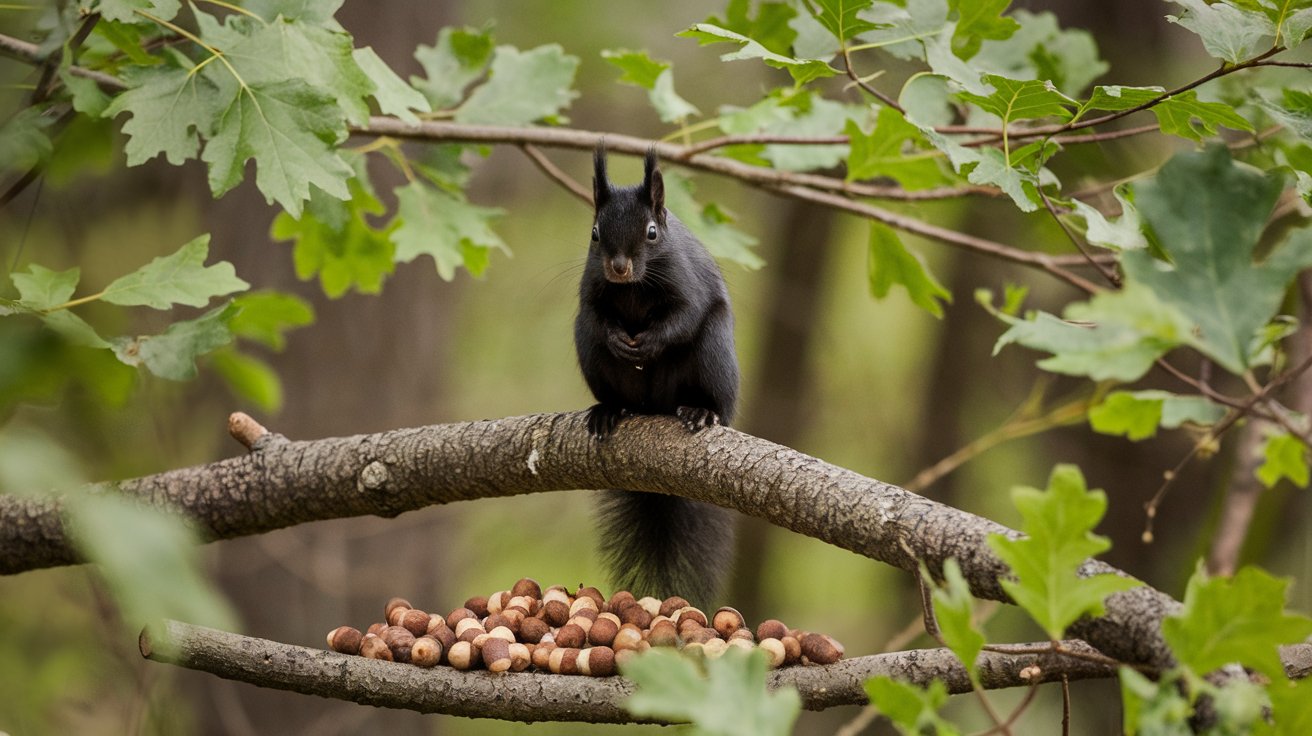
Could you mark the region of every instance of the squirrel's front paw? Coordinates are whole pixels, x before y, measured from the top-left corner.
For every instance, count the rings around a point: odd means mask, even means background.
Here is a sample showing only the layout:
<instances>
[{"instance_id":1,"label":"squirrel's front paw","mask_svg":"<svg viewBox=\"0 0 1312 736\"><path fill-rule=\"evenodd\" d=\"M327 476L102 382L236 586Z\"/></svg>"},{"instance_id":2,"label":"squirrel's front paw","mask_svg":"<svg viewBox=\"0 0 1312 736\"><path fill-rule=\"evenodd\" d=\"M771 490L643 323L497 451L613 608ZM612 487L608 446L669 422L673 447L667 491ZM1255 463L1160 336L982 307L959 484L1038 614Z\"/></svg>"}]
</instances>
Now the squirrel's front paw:
<instances>
[{"instance_id":1,"label":"squirrel's front paw","mask_svg":"<svg viewBox=\"0 0 1312 736\"><path fill-rule=\"evenodd\" d=\"M603 441L610 437L626 414L625 410L618 406L599 403L590 408L587 417L587 424L590 435L597 441Z\"/></svg>"},{"instance_id":2,"label":"squirrel's front paw","mask_svg":"<svg viewBox=\"0 0 1312 736\"><path fill-rule=\"evenodd\" d=\"M676 415L690 432L696 432L707 427L721 425L721 418L717 413L710 409L698 407L679 406L676 411Z\"/></svg>"}]
</instances>

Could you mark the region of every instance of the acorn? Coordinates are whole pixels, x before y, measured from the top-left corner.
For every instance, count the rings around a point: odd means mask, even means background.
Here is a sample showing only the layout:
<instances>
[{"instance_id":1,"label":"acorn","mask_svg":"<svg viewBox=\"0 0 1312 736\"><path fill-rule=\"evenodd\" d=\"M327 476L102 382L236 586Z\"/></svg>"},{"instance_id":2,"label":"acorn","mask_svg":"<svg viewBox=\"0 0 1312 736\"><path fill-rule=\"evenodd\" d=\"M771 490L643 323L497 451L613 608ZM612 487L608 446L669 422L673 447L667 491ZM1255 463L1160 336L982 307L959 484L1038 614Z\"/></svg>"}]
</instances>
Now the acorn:
<instances>
[{"instance_id":1,"label":"acorn","mask_svg":"<svg viewBox=\"0 0 1312 736\"><path fill-rule=\"evenodd\" d=\"M801 641L801 652L803 657L815 664L831 664L837 661L841 657L841 653L833 640L823 635L812 633L804 637Z\"/></svg>"},{"instance_id":2,"label":"acorn","mask_svg":"<svg viewBox=\"0 0 1312 736\"><path fill-rule=\"evenodd\" d=\"M464 604L464 608L470 611L478 618L485 618L489 615L488 606L488 598L484 596L475 596L466 600Z\"/></svg>"},{"instance_id":3,"label":"acorn","mask_svg":"<svg viewBox=\"0 0 1312 736\"><path fill-rule=\"evenodd\" d=\"M499 673L509 670L512 664L509 648L509 643L504 639L490 636L482 649L482 659L489 672Z\"/></svg>"},{"instance_id":4,"label":"acorn","mask_svg":"<svg viewBox=\"0 0 1312 736\"><path fill-rule=\"evenodd\" d=\"M482 620L475 612L470 609L465 607L461 607L454 610L446 617L445 622L449 628L456 631L459 621L466 619Z\"/></svg>"},{"instance_id":5,"label":"acorn","mask_svg":"<svg viewBox=\"0 0 1312 736\"><path fill-rule=\"evenodd\" d=\"M631 624L623 624L614 637L610 646L617 651L625 649L637 649L642 642L642 630Z\"/></svg>"},{"instance_id":6,"label":"acorn","mask_svg":"<svg viewBox=\"0 0 1312 736\"><path fill-rule=\"evenodd\" d=\"M469 670L475 668L481 660L481 652L468 641L458 641L447 651L447 661L454 668L458 670Z\"/></svg>"},{"instance_id":7,"label":"acorn","mask_svg":"<svg viewBox=\"0 0 1312 736\"><path fill-rule=\"evenodd\" d=\"M581 648L587 640L586 632L577 624L571 623L561 627L556 633L555 638L555 642L559 647L568 648Z\"/></svg>"},{"instance_id":8,"label":"acorn","mask_svg":"<svg viewBox=\"0 0 1312 736\"><path fill-rule=\"evenodd\" d=\"M428 613L418 609L411 608L406 610L398 624L411 632L414 636L419 637L426 634L430 619L430 617Z\"/></svg>"},{"instance_id":9,"label":"acorn","mask_svg":"<svg viewBox=\"0 0 1312 736\"><path fill-rule=\"evenodd\" d=\"M588 631L588 641L595 646L610 646L619 630L621 625L619 620L614 614L606 613L599 616Z\"/></svg>"},{"instance_id":10,"label":"acorn","mask_svg":"<svg viewBox=\"0 0 1312 736\"><path fill-rule=\"evenodd\" d=\"M687 600L679 596L673 596L664 600L661 604L657 614L662 616L671 617L678 611L691 605Z\"/></svg>"},{"instance_id":11,"label":"acorn","mask_svg":"<svg viewBox=\"0 0 1312 736\"><path fill-rule=\"evenodd\" d=\"M549 669L552 673L569 675L578 674L577 660L582 650L576 648L558 647L551 652L549 659Z\"/></svg>"},{"instance_id":12,"label":"acorn","mask_svg":"<svg viewBox=\"0 0 1312 736\"><path fill-rule=\"evenodd\" d=\"M733 632L745 627L745 622L742 614L735 609L730 607L722 607L716 611L713 617L712 626L723 638L727 639Z\"/></svg>"},{"instance_id":13,"label":"acorn","mask_svg":"<svg viewBox=\"0 0 1312 736\"><path fill-rule=\"evenodd\" d=\"M541 599L542 595L542 590L540 584L531 578L524 577L517 581L511 589L512 596L522 596L534 599Z\"/></svg>"},{"instance_id":14,"label":"acorn","mask_svg":"<svg viewBox=\"0 0 1312 736\"><path fill-rule=\"evenodd\" d=\"M393 661L393 656L390 648L378 635L368 634L362 640L359 652L360 656L367 658L389 661Z\"/></svg>"},{"instance_id":15,"label":"acorn","mask_svg":"<svg viewBox=\"0 0 1312 736\"><path fill-rule=\"evenodd\" d=\"M554 643L538 644L533 650L531 654L532 665L537 669L544 672L549 671L549 662L551 654L557 647Z\"/></svg>"},{"instance_id":16,"label":"acorn","mask_svg":"<svg viewBox=\"0 0 1312 736\"><path fill-rule=\"evenodd\" d=\"M433 637L425 635L417 638L410 650L410 662L420 667L432 667L440 662L443 651L443 645Z\"/></svg>"},{"instance_id":17,"label":"acorn","mask_svg":"<svg viewBox=\"0 0 1312 736\"><path fill-rule=\"evenodd\" d=\"M539 643L544 635L550 631L550 627L545 620L536 618L526 618L520 625L518 635L521 641L528 643Z\"/></svg>"},{"instance_id":18,"label":"acorn","mask_svg":"<svg viewBox=\"0 0 1312 736\"><path fill-rule=\"evenodd\" d=\"M774 619L767 619L759 624L756 630L756 636L758 640L773 639L779 640L788 634L788 629L781 621Z\"/></svg>"},{"instance_id":19,"label":"acorn","mask_svg":"<svg viewBox=\"0 0 1312 736\"><path fill-rule=\"evenodd\" d=\"M673 623L669 619L665 619L653 624L648 634L647 639L653 646L677 646L679 642L678 633Z\"/></svg>"},{"instance_id":20,"label":"acorn","mask_svg":"<svg viewBox=\"0 0 1312 736\"><path fill-rule=\"evenodd\" d=\"M399 597L390 598L385 605L384 614L384 619L390 619L393 610L397 608L412 608L411 603L406 599Z\"/></svg>"},{"instance_id":21,"label":"acorn","mask_svg":"<svg viewBox=\"0 0 1312 736\"><path fill-rule=\"evenodd\" d=\"M367 634L380 635L381 633L388 625L384 622L377 622L370 625L365 633Z\"/></svg>"},{"instance_id":22,"label":"acorn","mask_svg":"<svg viewBox=\"0 0 1312 736\"><path fill-rule=\"evenodd\" d=\"M509 643L509 652L511 660L510 672L522 672L530 666L532 654L528 646L522 643L517 642Z\"/></svg>"},{"instance_id":23,"label":"acorn","mask_svg":"<svg viewBox=\"0 0 1312 736\"><path fill-rule=\"evenodd\" d=\"M786 651L780 639L774 638L764 638L757 644L758 648L765 652L768 658L768 664L771 669L778 668L784 664Z\"/></svg>"},{"instance_id":24,"label":"acorn","mask_svg":"<svg viewBox=\"0 0 1312 736\"><path fill-rule=\"evenodd\" d=\"M616 670L615 659L615 653L610 647L602 646L596 646L582 650L576 661L576 668L580 674L601 677L614 675Z\"/></svg>"},{"instance_id":25,"label":"acorn","mask_svg":"<svg viewBox=\"0 0 1312 736\"><path fill-rule=\"evenodd\" d=\"M652 622L652 614L640 604L626 607L620 616L621 623L630 623L642 629L649 628Z\"/></svg>"},{"instance_id":26,"label":"acorn","mask_svg":"<svg viewBox=\"0 0 1312 736\"><path fill-rule=\"evenodd\" d=\"M330 649L340 653L354 655L358 654L364 635L358 630L349 626L341 626L327 633L327 643Z\"/></svg>"},{"instance_id":27,"label":"acorn","mask_svg":"<svg viewBox=\"0 0 1312 736\"><path fill-rule=\"evenodd\" d=\"M621 590L613 594L604 607L605 612L618 614L622 606L626 604L636 602L635 598L631 592L625 590Z\"/></svg>"},{"instance_id":28,"label":"acorn","mask_svg":"<svg viewBox=\"0 0 1312 736\"><path fill-rule=\"evenodd\" d=\"M570 607L568 603L556 599L552 599L544 602L542 611L544 612L543 618L550 626L555 627L563 626L568 620L570 616Z\"/></svg>"},{"instance_id":29,"label":"acorn","mask_svg":"<svg viewBox=\"0 0 1312 736\"><path fill-rule=\"evenodd\" d=\"M799 638L788 635L781 638L780 641L785 651L785 656L784 665L796 665L801 659L801 646Z\"/></svg>"},{"instance_id":30,"label":"acorn","mask_svg":"<svg viewBox=\"0 0 1312 736\"><path fill-rule=\"evenodd\" d=\"M598 611L605 604L606 600L597 588L588 586L590 587L580 587L575 596L576 599L586 597L592 599Z\"/></svg>"}]
</instances>

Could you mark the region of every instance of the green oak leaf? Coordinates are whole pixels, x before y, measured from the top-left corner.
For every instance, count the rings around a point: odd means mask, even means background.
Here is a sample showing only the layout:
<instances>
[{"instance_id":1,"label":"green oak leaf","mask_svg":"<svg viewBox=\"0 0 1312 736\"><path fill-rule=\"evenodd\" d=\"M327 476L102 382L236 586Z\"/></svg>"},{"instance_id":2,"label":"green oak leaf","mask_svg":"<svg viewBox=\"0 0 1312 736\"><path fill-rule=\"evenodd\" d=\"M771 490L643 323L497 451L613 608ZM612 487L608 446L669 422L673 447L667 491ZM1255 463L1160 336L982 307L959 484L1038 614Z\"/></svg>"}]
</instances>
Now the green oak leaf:
<instances>
[{"instance_id":1,"label":"green oak leaf","mask_svg":"<svg viewBox=\"0 0 1312 736\"><path fill-rule=\"evenodd\" d=\"M425 253L433 257L439 274L445 281L454 278L456 268L464 266L475 276L481 275L487 263L487 253L494 248L509 253L504 243L490 227L491 221L505 213L502 209L477 206L442 190L416 181L394 189L398 202L397 218L402 222L390 235L396 247L396 261L408 262Z\"/></svg>"},{"instance_id":2,"label":"green oak leaf","mask_svg":"<svg viewBox=\"0 0 1312 736\"><path fill-rule=\"evenodd\" d=\"M830 100L806 92L791 96L784 104L793 114L788 122L768 124L763 131L767 133L801 136L835 136L841 134L849 120L865 120L869 111L868 107L848 105ZM849 147L844 145L805 145L772 144L764 146L762 157L771 162L775 168L792 171L803 171L836 166L848 155Z\"/></svg>"},{"instance_id":3,"label":"green oak leaf","mask_svg":"<svg viewBox=\"0 0 1312 736\"><path fill-rule=\"evenodd\" d=\"M983 80L995 90L992 94L985 96L967 92L960 92L959 97L1000 118L1005 126L1017 121L1049 117L1055 117L1063 121L1070 119L1071 115L1069 108L1077 106L1077 102L1058 91L1051 82L1034 80L1020 81L992 74L985 74Z\"/></svg>"},{"instance_id":4,"label":"green oak leaf","mask_svg":"<svg viewBox=\"0 0 1312 736\"><path fill-rule=\"evenodd\" d=\"M172 63L155 67L128 67L122 75L130 88L114 97L104 112L105 117L115 118L124 111L132 115L122 126L122 132L129 137L124 149L129 167L139 165L162 153L172 165L179 165L196 156L200 145L200 135L211 135L216 113L216 98L220 91L205 75L196 73L194 68Z\"/></svg>"},{"instance_id":5,"label":"green oak leaf","mask_svg":"<svg viewBox=\"0 0 1312 736\"><path fill-rule=\"evenodd\" d=\"M843 45L866 31L875 30L878 26L860 16L861 11L868 9L872 4L872 0L804 0L811 15Z\"/></svg>"},{"instance_id":6,"label":"green oak leaf","mask_svg":"<svg viewBox=\"0 0 1312 736\"><path fill-rule=\"evenodd\" d=\"M1147 251L1126 251L1123 262L1128 279L1151 289L1161 301L1174 307L1198 326L1197 347L1232 373L1242 373L1252 365L1255 334L1274 317L1289 282L1300 269L1312 264L1312 229L1294 231L1283 245L1275 248L1261 264L1253 262L1254 250L1283 185L1281 179L1233 162L1225 146L1216 146L1204 152L1179 154L1166 163L1156 177L1134 187L1136 204L1171 264L1154 259Z\"/></svg>"},{"instance_id":7,"label":"green oak leaf","mask_svg":"<svg viewBox=\"0 0 1312 736\"><path fill-rule=\"evenodd\" d=\"M483 75L492 57L494 43L490 31L463 27L445 27L440 31L434 46L419 46L414 55L425 71L425 77L410 77L411 84L429 99L434 109L450 108L460 102L464 97L465 88Z\"/></svg>"},{"instance_id":8,"label":"green oak leaf","mask_svg":"<svg viewBox=\"0 0 1312 736\"><path fill-rule=\"evenodd\" d=\"M143 365L152 373L162 378L177 381L189 380L197 375L196 358L229 343L233 336L227 325L237 312L237 308L230 302L191 320L175 322L158 335L116 338L110 341L115 354L121 362L131 366Z\"/></svg>"},{"instance_id":9,"label":"green oak leaf","mask_svg":"<svg viewBox=\"0 0 1312 736\"><path fill-rule=\"evenodd\" d=\"M883 177L893 178L907 190L925 189L944 183L947 178L939 164L940 158L931 151L921 150L916 144L923 140L918 129L892 108L885 107L880 109L874 130L867 136L854 119L846 119L844 131L850 140L846 180L851 181Z\"/></svg>"},{"instance_id":10,"label":"green oak leaf","mask_svg":"<svg viewBox=\"0 0 1312 736\"><path fill-rule=\"evenodd\" d=\"M894 284L904 286L913 303L938 318L943 318L942 302L951 302L951 293L935 279L918 256L907 249L896 232L890 226L872 220L868 252L868 278L872 295L877 299L885 298Z\"/></svg>"},{"instance_id":11,"label":"green oak leaf","mask_svg":"<svg viewBox=\"0 0 1312 736\"><path fill-rule=\"evenodd\" d=\"M288 19L299 20L315 24L330 24L336 13L343 4L345 0L243 0L242 6L255 13L264 20L272 21L280 15Z\"/></svg>"},{"instance_id":12,"label":"green oak leaf","mask_svg":"<svg viewBox=\"0 0 1312 736\"><path fill-rule=\"evenodd\" d=\"M251 402L264 412L276 412L281 409L283 401L283 391L281 381L276 371L264 360L238 352L229 345L216 351L211 355L209 365L225 382L234 395Z\"/></svg>"},{"instance_id":13,"label":"green oak leaf","mask_svg":"<svg viewBox=\"0 0 1312 736\"><path fill-rule=\"evenodd\" d=\"M651 59L645 51L618 50L602 50L602 58L623 71L619 81L646 89L650 100L662 122L674 122L698 114L697 108L674 92L672 71L668 62Z\"/></svg>"},{"instance_id":14,"label":"green oak leaf","mask_svg":"<svg viewBox=\"0 0 1312 736\"><path fill-rule=\"evenodd\" d=\"M733 218L715 203L709 203L703 206L694 199L694 186L690 179L676 171L664 171L667 208L704 244L711 255L719 259L731 261L751 270L759 269L765 262L751 249L759 242L756 238L733 227Z\"/></svg>"},{"instance_id":15,"label":"green oak leaf","mask_svg":"<svg viewBox=\"0 0 1312 736\"><path fill-rule=\"evenodd\" d=\"M1046 491L1025 487L1013 488L1012 499L1025 520L1020 528L1027 537L1013 540L999 534L989 535L987 542L999 558L1009 566L1016 579L1002 581L1003 588L1044 630L1053 641L1061 639L1067 627L1084 615L1099 616L1104 612L1104 600L1111 594L1141 585L1140 581L1111 574L1080 576L1079 569L1087 559L1108 549L1111 541L1091 533L1105 512L1108 499L1102 490L1087 490L1083 474L1074 465L1059 465L1052 471Z\"/></svg>"},{"instance_id":16,"label":"green oak leaf","mask_svg":"<svg viewBox=\"0 0 1312 736\"><path fill-rule=\"evenodd\" d=\"M1271 39L1277 32L1276 25L1263 13L1245 9L1223 2L1208 3L1203 0L1170 0L1186 9L1178 16L1168 15L1167 19L1188 29L1200 37L1208 54L1234 64L1247 60L1270 47Z\"/></svg>"},{"instance_id":17,"label":"green oak leaf","mask_svg":"<svg viewBox=\"0 0 1312 736\"><path fill-rule=\"evenodd\" d=\"M787 70L793 78L795 86L800 86L816 79L829 77L839 73L825 61L820 59L799 59L773 52L755 40L736 32L708 23L698 23L675 35L696 39L700 45L722 42L736 43L740 46L739 50L720 55L721 61L729 61L758 58L770 67Z\"/></svg>"},{"instance_id":18,"label":"green oak leaf","mask_svg":"<svg viewBox=\"0 0 1312 736\"><path fill-rule=\"evenodd\" d=\"M1114 250L1131 250L1147 248L1148 243L1143 231L1143 223L1138 211L1123 191L1119 187L1113 190L1113 196L1120 205L1122 213L1120 217L1113 220L1094 207L1073 198L1069 203L1074 211L1074 215L1083 219L1085 224L1085 237L1089 243Z\"/></svg>"},{"instance_id":19,"label":"green oak leaf","mask_svg":"<svg viewBox=\"0 0 1312 736\"><path fill-rule=\"evenodd\" d=\"M1039 208L1036 185L1039 179L1038 175L1026 169L1019 168L1008 157L1008 153L991 147L969 148L933 130L932 126L919 120L911 119L927 140L936 148L944 153L955 171L966 176L968 181L975 184L996 186L1009 196L1022 212L1033 212Z\"/></svg>"},{"instance_id":20,"label":"green oak leaf","mask_svg":"<svg viewBox=\"0 0 1312 736\"><path fill-rule=\"evenodd\" d=\"M157 309L170 309L175 303L196 307L205 306L212 297L249 289L249 284L236 276L234 267L229 263L221 261L211 266L204 265L209 249L209 234L204 234L185 244L173 254L156 258L136 271L121 277L110 283L100 294L103 301L124 306L146 306Z\"/></svg>"},{"instance_id":21,"label":"green oak leaf","mask_svg":"<svg viewBox=\"0 0 1312 736\"><path fill-rule=\"evenodd\" d=\"M45 311L61 307L70 300L80 280L80 269L76 267L63 271L55 271L36 264L31 264L27 273L13 272L10 277L20 296L18 304L34 311Z\"/></svg>"},{"instance_id":22,"label":"green oak leaf","mask_svg":"<svg viewBox=\"0 0 1312 736\"><path fill-rule=\"evenodd\" d=\"M1224 126L1235 130L1254 131L1252 124L1237 114L1232 106L1221 102L1208 102L1199 100L1194 89L1172 96L1154 105L1150 110L1156 117L1163 132L1195 141L1217 134L1217 126ZM1161 87L1098 86L1094 88L1091 98L1081 105L1077 119L1090 109L1117 111L1139 107L1160 97L1165 91Z\"/></svg>"},{"instance_id":23,"label":"green oak leaf","mask_svg":"<svg viewBox=\"0 0 1312 736\"><path fill-rule=\"evenodd\" d=\"M1186 396L1158 390L1112 392L1100 404L1089 411L1090 426L1096 431L1104 434L1123 435L1132 440L1144 439L1155 435L1159 426L1170 429L1180 427L1186 422L1202 426L1213 425L1225 415L1225 409L1202 396Z\"/></svg>"},{"instance_id":24,"label":"green oak leaf","mask_svg":"<svg viewBox=\"0 0 1312 736\"><path fill-rule=\"evenodd\" d=\"M943 565L943 583L932 590L933 609L940 634L946 644L963 664L973 681L977 677L977 658L986 642L984 635L972 620L974 601L956 558L948 558ZM928 581L929 575L922 562L922 577Z\"/></svg>"},{"instance_id":25,"label":"green oak leaf","mask_svg":"<svg viewBox=\"0 0 1312 736\"><path fill-rule=\"evenodd\" d=\"M948 695L946 686L942 680L934 679L925 688L881 675L868 679L863 685L870 700L871 706L890 719L899 732L907 736L919 736L927 731L942 736L956 736L960 733L953 724L942 717L938 711L947 703Z\"/></svg>"},{"instance_id":26,"label":"green oak leaf","mask_svg":"<svg viewBox=\"0 0 1312 736\"><path fill-rule=\"evenodd\" d=\"M306 209L299 218L285 212L278 215L272 224L271 235L275 240L294 241L293 262L298 279L307 280L318 275L325 294L331 298L340 297L353 287L360 293L378 293L386 276L394 271L394 247L389 237L391 228L378 230L369 223L365 216L383 214L387 209L357 178L348 183L351 198L343 202L315 190Z\"/></svg>"},{"instance_id":27,"label":"green oak leaf","mask_svg":"<svg viewBox=\"0 0 1312 736\"><path fill-rule=\"evenodd\" d=\"M1010 4L1011 0L948 0L949 8L957 14L956 26L952 36L952 49L955 55L964 60L969 60L978 53L984 39L997 40L1007 39L1021 27L1016 20L1001 15Z\"/></svg>"},{"instance_id":28,"label":"green oak leaf","mask_svg":"<svg viewBox=\"0 0 1312 736\"><path fill-rule=\"evenodd\" d=\"M494 52L488 81L477 87L455 112L456 122L508 125L525 125L541 119L560 120L560 114L579 94L571 88L579 62L578 58L564 53L559 44L548 44L523 52L511 46L498 46Z\"/></svg>"},{"instance_id":29,"label":"green oak leaf","mask_svg":"<svg viewBox=\"0 0 1312 736\"><path fill-rule=\"evenodd\" d=\"M374 86L373 96L384 114L393 115L402 120L413 124L418 122L418 118L412 111L424 113L431 112L431 106L424 95L401 79L377 54L371 47L366 47L353 50L353 58L360 68L370 79Z\"/></svg>"},{"instance_id":30,"label":"green oak leaf","mask_svg":"<svg viewBox=\"0 0 1312 736\"><path fill-rule=\"evenodd\" d=\"M1003 316L1010 327L996 342L995 353L1007 344L1014 343L1051 353L1052 357L1040 361L1038 366L1049 371L1070 375L1084 375L1096 380L1134 381L1146 373L1160 356L1180 345L1193 344L1193 324L1177 309L1159 299L1152 290L1130 281L1122 291L1098 294L1089 301L1068 306L1063 320L1044 312L1033 313L1024 320Z\"/></svg>"},{"instance_id":31,"label":"green oak leaf","mask_svg":"<svg viewBox=\"0 0 1312 736\"><path fill-rule=\"evenodd\" d=\"M1081 94L1093 80L1107 71L1110 66L1101 59L1093 36L1083 29L1060 29L1056 16L1050 12L1032 13L1025 10L1017 10L1009 15L1020 26L1008 39L984 41L979 52L971 60L972 64L992 73L1019 80L1034 79L1050 81L1066 95Z\"/></svg>"},{"instance_id":32,"label":"green oak leaf","mask_svg":"<svg viewBox=\"0 0 1312 736\"><path fill-rule=\"evenodd\" d=\"M801 708L801 699L795 688L787 686L771 689L766 688L767 663L763 651L727 651L722 657L706 659L704 675L692 660L676 652L655 648L625 662L621 674L636 685L636 691L623 704L632 715L691 722L699 733L726 736L785 736L790 733Z\"/></svg>"},{"instance_id":33,"label":"green oak leaf","mask_svg":"<svg viewBox=\"0 0 1312 736\"><path fill-rule=\"evenodd\" d=\"M1210 577L1200 565L1188 583L1182 608L1162 621L1162 634L1178 661L1201 676L1227 664L1237 663L1262 673L1274 681L1285 681L1285 676L1278 652L1279 645L1299 643L1312 632L1312 620L1305 616L1285 614L1284 609L1288 580L1274 577L1258 568L1244 567L1232 577Z\"/></svg>"},{"instance_id":34,"label":"green oak leaf","mask_svg":"<svg viewBox=\"0 0 1312 736\"><path fill-rule=\"evenodd\" d=\"M920 2L906 3L904 7L882 0L873 4L865 14L878 27L862 34L861 39L863 43L878 47L898 58L906 60L926 60L927 50L925 44L927 40L942 37L945 41L943 48L951 55L950 42L956 24L948 21L949 9L947 0L924 0Z\"/></svg>"},{"instance_id":35,"label":"green oak leaf","mask_svg":"<svg viewBox=\"0 0 1312 736\"><path fill-rule=\"evenodd\" d=\"M148 13L164 21L172 20L178 13L181 7L181 0L99 0L95 8L105 19L127 23L139 23L146 19L141 13Z\"/></svg>"},{"instance_id":36,"label":"green oak leaf","mask_svg":"<svg viewBox=\"0 0 1312 736\"><path fill-rule=\"evenodd\" d=\"M280 352L286 345L285 334L288 330L312 324L316 318L312 305L301 297L289 293L267 290L247 293L236 297L232 302L239 310L229 323L229 328L235 336L254 340Z\"/></svg>"},{"instance_id":37,"label":"green oak leaf","mask_svg":"<svg viewBox=\"0 0 1312 736\"><path fill-rule=\"evenodd\" d=\"M1308 449L1300 438L1285 432L1276 432L1266 438L1263 449L1264 461L1255 473L1265 487L1272 488L1283 478L1288 478L1292 483L1301 488L1306 488L1309 483L1309 469L1307 461Z\"/></svg>"},{"instance_id":38,"label":"green oak leaf","mask_svg":"<svg viewBox=\"0 0 1312 736\"><path fill-rule=\"evenodd\" d=\"M750 17L751 0L730 0L725 11L725 17L710 16L705 20L709 24L716 25L754 39L773 52L785 55L790 54L798 33L789 23L800 15L788 2L761 2L757 4L757 14L755 18ZM822 58L818 54L809 58ZM809 14L802 14L809 19Z\"/></svg>"}]
</instances>

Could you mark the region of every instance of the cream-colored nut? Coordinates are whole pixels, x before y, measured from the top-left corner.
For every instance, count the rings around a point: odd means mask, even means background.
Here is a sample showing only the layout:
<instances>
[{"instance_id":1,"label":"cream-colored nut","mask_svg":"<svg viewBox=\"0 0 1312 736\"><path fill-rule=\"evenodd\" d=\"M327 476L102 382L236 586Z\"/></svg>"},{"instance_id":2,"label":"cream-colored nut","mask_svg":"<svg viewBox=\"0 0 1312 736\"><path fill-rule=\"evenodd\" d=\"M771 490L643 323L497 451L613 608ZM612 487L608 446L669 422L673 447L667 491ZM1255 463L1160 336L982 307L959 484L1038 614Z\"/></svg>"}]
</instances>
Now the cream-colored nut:
<instances>
[{"instance_id":1,"label":"cream-colored nut","mask_svg":"<svg viewBox=\"0 0 1312 736\"><path fill-rule=\"evenodd\" d=\"M768 658L768 664L771 669L778 668L784 664L785 656L785 650L781 641L776 638L766 638L759 641L758 648L765 652Z\"/></svg>"}]
</instances>

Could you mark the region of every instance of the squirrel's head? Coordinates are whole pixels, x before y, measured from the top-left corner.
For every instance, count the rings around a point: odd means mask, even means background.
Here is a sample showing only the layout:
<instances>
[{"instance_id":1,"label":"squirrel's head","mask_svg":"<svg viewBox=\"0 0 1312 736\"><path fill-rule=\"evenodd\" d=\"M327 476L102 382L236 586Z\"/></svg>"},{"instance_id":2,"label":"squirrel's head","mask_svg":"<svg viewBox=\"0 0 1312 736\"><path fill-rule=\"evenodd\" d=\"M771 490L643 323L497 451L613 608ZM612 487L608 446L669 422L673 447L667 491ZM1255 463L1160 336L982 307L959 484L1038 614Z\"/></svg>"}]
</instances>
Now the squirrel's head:
<instances>
[{"instance_id":1,"label":"squirrel's head","mask_svg":"<svg viewBox=\"0 0 1312 736\"><path fill-rule=\"evenodd\" d=\"M605 278L612 283L636 283L642 281L648 264L664 248L667 231L667 219L664 200L664 183L654 148L649 149L645 157L644 176L641 184L628 187L614 187L607 178L606 153L603 142L594 152L594 193L595 215L591 236L590 257L598 257Z\"/></svg>"}]
</instances>

